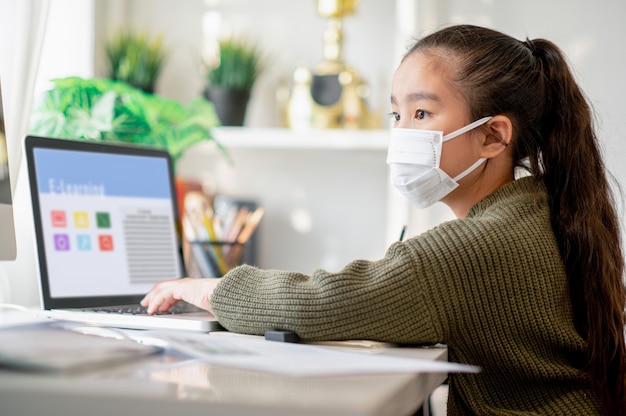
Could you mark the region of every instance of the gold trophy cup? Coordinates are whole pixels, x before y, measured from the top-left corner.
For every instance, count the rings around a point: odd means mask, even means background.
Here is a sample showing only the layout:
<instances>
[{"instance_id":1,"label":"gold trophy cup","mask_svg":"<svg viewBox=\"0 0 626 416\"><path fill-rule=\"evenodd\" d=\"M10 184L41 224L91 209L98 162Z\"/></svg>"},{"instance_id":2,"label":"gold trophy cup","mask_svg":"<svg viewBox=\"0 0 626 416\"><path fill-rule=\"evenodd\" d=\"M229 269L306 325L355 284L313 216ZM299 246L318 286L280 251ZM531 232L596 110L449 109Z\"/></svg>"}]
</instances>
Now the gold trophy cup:
<instances>
[{"instance_id":1,"label":"gold trophy cup","mask_svg":"<svg viewBox=\"0 0 626 416\"><path fill-rule=\"evenodd\" d=\"M323 60L312 72L304 66L299 67L294 71L292 91L287 105L286 118L287 126L293 128L349 128L354 129L379 127L379 121L377 116L369 112L365 102L369 92L369 88L355 70L344 63L342 57L343 32L342 27L342 17L353 14L359 0L316 0L318 15L329 19L323 37L324 43Z\"/></svg>"}]
</instances>

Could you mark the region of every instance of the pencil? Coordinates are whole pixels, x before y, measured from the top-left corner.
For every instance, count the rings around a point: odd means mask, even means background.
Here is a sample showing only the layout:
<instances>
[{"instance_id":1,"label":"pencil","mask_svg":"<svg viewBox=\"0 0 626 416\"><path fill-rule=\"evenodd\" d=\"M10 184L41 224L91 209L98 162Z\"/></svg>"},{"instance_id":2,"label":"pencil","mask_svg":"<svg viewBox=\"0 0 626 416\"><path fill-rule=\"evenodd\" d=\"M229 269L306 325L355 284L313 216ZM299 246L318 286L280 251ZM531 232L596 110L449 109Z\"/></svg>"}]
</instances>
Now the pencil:
<instances>
[{"instance_id":1,"label":"pencil","mask_svg":"<svg viewBox=\"0 0 626 416\"><path fill-rule=\"evenodd\" d=\"M210 241L216 243L218 242L216 236L215 231L213 227L212 216L212 211L206 210L210 212L207 215L206 211L203 215L203 221L209 235ZM222 276L228 271L224 258L221 251L221 247L217 244L211 244L212 248L216 256L217 264L220 272Z\"/></svg>"},{"instance_id":2,"label":"pencil","mask_svg":"<svg viewBox=\"0 0 626 416\"><path fill-rule=\"evenodd\" d=\"M402 228L399 239L400 243L401 242L403 241L407 226L405 224Z\"/></svg>"}]
</instances>

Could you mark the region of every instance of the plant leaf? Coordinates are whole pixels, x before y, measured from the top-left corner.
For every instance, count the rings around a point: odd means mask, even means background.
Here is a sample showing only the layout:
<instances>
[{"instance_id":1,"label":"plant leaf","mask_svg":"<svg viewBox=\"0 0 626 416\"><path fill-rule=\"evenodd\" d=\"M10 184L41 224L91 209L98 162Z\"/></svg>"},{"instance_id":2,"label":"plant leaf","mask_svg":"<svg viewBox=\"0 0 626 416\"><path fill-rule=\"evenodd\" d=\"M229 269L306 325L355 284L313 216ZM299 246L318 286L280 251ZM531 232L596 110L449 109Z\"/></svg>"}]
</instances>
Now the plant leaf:
<instances>
[{"instance_id":1,"label":"plant leaf","mask_svg":"<svg viewBox=\"0 0 626 416\"><path fill-rule=\"evenodd\" d=\"M146 93L123 82L103 79L84 79L75 77L52 80L54 88L44 93L40 104L35 107L30 119L29 134L70 139L86 139L139 144L165 148L175 160L191 145L204 140L214 140L210 129L220 125L219 120L211 103L201 98L193 99L186 107L177 101ZM225 149L218 143L219 148L226 155Z\"/></svg>"}]
</instances>

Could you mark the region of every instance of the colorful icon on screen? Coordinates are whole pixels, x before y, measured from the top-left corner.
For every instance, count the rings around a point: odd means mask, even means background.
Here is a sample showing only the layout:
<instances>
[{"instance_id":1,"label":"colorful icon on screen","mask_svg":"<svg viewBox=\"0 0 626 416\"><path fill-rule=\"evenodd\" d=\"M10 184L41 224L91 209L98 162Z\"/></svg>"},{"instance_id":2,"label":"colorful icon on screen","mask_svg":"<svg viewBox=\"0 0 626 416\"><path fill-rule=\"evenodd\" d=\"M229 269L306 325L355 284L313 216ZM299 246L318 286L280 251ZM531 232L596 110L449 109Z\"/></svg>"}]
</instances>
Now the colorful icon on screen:
<instances>
[{"instance_id":1,"label":"colorful icon on screen","mask_svg":"<svg viewBox=\"0 0 626 416\"><path fill-rule=\"evenodd\" d=\"M110 215L108 212L96 212L96 216L97 226L99 228L111 228L111 224Z\"/></svg>"},{"instance_id":2,"label":"colorful icon on screen","mask_svg":"<svg viewBox=\"0 0 626 416\"><path fill-rule=\"evenodd\" d=\"M53 228L54 227L66 227L67 225L66 215L65 211L59 210L52 210L50 214L51 216L51 220Z\"/></svg>"},{"instance_id":3,"label":"colorful icon on screen","mask_svg":"<svg viewBox=\"0 0 626 416\"><path fill-rule=\"evenodd\" d=\"M88 228L89 226L89 217L87 212L83 211L77 211L75 212L74 213L74 226L77 228Z\"/></svg>"},{"instance_id":4,"label":"colorful icon on screen","mask_svg":"<svg viewBox=\"0 0 626 416\"><path fill-rule=\"evenodd\" d=\"M113 243L113 239L112 235L99 235L98 237L99 247L101 251L113 251L114 248Z\"/></svg>"},{"instance_id":5,"label":"colorful icon on screen","mask_svg":"<svg viewBox=\"0 0 626 416\"><path fill-rule=\"evenodd\" d=\"M91 249L91 238L89 235L81 234L77 236L77 246L79 251L90 251Z\"/></svg>"},{"instance_id":6,"label":"colorful icon on screen","mask_svg":"<svg viewBox=\"0 0 626 416\"><path fill-rule=\"evenodd\" d=\"M54 238L55 251L69 251L70 249L70 245L69 236L66 234L54 234L53 238Z\"/></svg>"}]
</instances>

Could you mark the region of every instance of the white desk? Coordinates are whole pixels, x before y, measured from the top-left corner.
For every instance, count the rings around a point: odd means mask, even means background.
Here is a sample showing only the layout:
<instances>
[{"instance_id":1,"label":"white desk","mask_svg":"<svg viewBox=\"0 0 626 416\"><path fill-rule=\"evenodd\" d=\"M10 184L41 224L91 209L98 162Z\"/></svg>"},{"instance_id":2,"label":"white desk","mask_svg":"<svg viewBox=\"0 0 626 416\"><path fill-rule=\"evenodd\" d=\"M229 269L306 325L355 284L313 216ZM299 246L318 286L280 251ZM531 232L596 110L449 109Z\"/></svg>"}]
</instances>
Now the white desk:
<instances>
[{"instance_id":1,"label":"white desk","mask_svg":"<svg viewBox=\"0 0 626 416\"><path fill-rule=\"evenodd\" d=\"M433 374L317 377L297 378L229 368L223 368L163 355L147 357L131 364L117 365L107 369L72 375L46 375L0 370L0 414L10 416L74 416L147 415L151 416L216 415L329 415L411 415L422 405L431 392L445 380L446 374ZM435 360L447 361L447 350L443 348L376 348L360 350L364 353L376 353Z\"/></svg>"}]
</instances>

